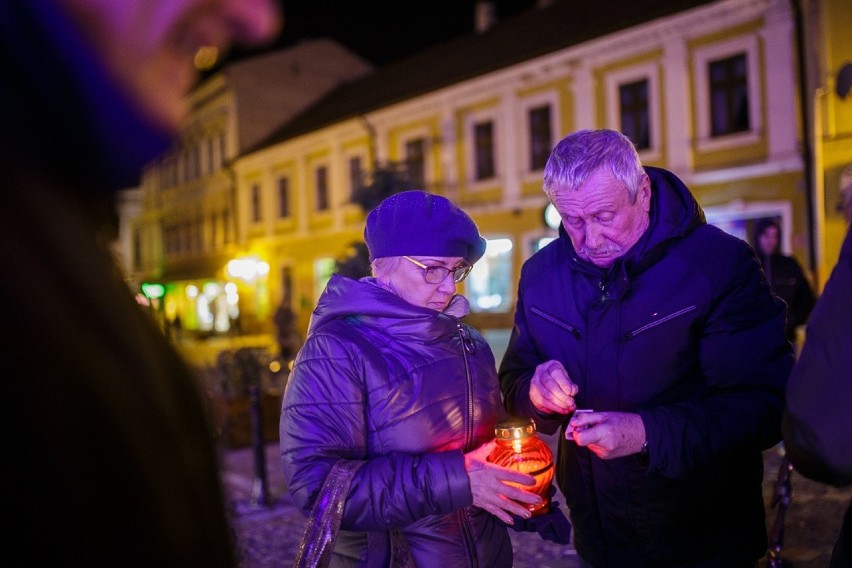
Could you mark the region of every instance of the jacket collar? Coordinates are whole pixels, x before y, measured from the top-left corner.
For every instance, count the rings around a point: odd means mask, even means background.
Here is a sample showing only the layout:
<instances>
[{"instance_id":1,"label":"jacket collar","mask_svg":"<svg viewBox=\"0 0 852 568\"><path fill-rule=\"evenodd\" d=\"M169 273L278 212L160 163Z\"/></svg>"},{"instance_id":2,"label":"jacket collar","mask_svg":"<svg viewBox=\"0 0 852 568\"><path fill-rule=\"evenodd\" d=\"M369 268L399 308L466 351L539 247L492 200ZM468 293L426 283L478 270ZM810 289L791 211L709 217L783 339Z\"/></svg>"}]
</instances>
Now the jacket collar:
<instances>
[{"instance_id":1,"label":"jacket collar","mask_svg":"<svg viewBox=\"0 0 852 568\"><path fill-rule=\"evenodd\" d=\"M375 278L368 277L355 280L336 274L331 277L312 314L308 333L310 334L327 322L338 319L350 319L357 320L359 324L381 329L397 337L421 340L425 338L432 340L457 332L457 325L460 318L467 314L468 304L466 299L459 295L454 296L446 310L442 313L429 308L412 305L381 285Z\"/></svg>"},{"instance_id":2,"label":"jacket collar","mask_svg":"<svg viewBox=\"0 0 852 568\"><path fill-rule=\"evenodd\" d=\"M562 225L559 226L559 237L566 248L572 269L596 280L596 285L608 291L611 298L622 299L629 289L631 279L646 270L661 258L670 244L686 235L696 227L707 222L703 211L688 188L675 174L665 169L645 165L645 170L650 179L652 193L649 226L637 242L608 269L601 268L579 257Z\"/></svg>"}]
</instances>

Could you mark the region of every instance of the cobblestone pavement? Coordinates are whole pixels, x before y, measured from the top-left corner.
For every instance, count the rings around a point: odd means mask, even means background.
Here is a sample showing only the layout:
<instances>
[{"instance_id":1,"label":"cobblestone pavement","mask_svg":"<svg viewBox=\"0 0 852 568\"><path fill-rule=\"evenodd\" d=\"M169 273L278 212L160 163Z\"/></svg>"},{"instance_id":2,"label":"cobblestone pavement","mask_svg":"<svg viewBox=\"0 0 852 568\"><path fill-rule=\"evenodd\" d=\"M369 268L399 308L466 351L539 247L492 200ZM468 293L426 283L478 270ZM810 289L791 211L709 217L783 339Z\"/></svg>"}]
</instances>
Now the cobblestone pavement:
<instances>
[{"instance_id":1,"label":"cobblestone pavement","mask_svg":"<svg viewBox=\"0 0 852 568\"><path fill-rule=\"evenodd\" d=\"M266 444L264 456L259 459L250 447L222 451L223 480L232 514L231 523L241 555L241 568L279 568L292 565L305 523L305 518L290 499L278 466L278 443ZM798 568L827 568L832 546L837 536L843 513L852 498L852 488L837 489L807 480L794 472L792 479L793 500L786 517L783 556L786 565ZM558 545L543 540L536 534L510 531L515 551L514 568L575 568L579 565L572 545ZM768 505L781 457L779 447L764 453L765 472L764 495ZM262 483L257 462L265 460L266 486ZM776 510L768 508L768 523L774 519ZM564 506L562 495L558 493L556 499Z\"/></svg>"}]
</instances>

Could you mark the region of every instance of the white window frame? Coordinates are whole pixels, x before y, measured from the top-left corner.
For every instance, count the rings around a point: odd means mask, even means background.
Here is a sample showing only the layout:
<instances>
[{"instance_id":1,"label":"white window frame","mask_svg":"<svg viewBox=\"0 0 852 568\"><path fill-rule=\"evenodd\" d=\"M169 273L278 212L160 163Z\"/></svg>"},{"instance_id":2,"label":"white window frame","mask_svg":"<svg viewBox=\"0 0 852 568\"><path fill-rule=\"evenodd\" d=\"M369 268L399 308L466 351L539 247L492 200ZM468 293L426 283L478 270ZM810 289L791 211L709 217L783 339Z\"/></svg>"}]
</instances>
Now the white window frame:
<instances>
[{"instance_id":1,"label":"white window frame","mask_svg":"<svg viewBox=\"0 0 852 568\"><path fill-rule=\"evenodd\" d=\"M520 152L524 181L528 182L540 179L542 174L543 170L532 170L529 163L532 141L529 120L529 111L539 106L549 105L550 111L550 118L552 133L551 148L560 140L558 124L559 113L558 109L559 97L557 91L546 91L518 100L519 111L518 122L521 126L519 129L522 133L521 139L522 145Z\"/></svg>"},{"instance_id":2,"label":"white window frame","mask_svg":"<svg viewBox=\"0 0 852 568\"><path fill-rule=\"evenodd\" d=\"M758 37L752 35L737 38L696 49L692 57L695 80L696 114L697 135L696 146L699 151L713 151L733 148L758 142L762 130L761 83ZM711 130L708 66L710 62L734 56L745 52L747 63L747 72L749 107L750 131L717 137L712 137Z\"/></svg>"},{"instance_id":3,"label":"white window frame","mask_svg":"<svg viewBox=\"0 0 852 568\"><path fill-rule=\"evenodd\" d=\"M344 152L344 166L347 189L346 202L349 203L351 198L354 194L355 189L352 185L350 166L351 160L358 158L361 162L361 169L362 175L367 176L371 175L371 167L368 161L367 152L364 150L353 151Z\"/></svg>"},{"instance_id":4,"label":"white window frame","mask_svg":"<svg viewBox=\"0 0 852 568\"><path fill-rule=\"evenodd\" d=\"M330 213L334 210L335 206L332 193L333 186L332 179L333 174L331 165L327 159L312 161L310 169L310 184L311 206L310 210L312 215L326 215ZM319 209L317 176L319 168L325 168L325 173L326 192L328 203L328 207L324 209Z\"/></svg>"},{"instance_id":5,"label":"white window frame","mask_svg":"<svg viewBox=\"0 0 852 568\"><path fill-rule=\"evenodd\" d=\"M420 127L409 129L405 131L404 135L400 135L397 150L397 154L399 157L399 165L403 167L407 164L407 157L406 148L408 143L420 139L424 140L424 161L423 165L424 171L424 177L423 182L426 187L410 189L419 189L429 191L429 188L434 184L432 146L432 140L433 136L431 130L425 125Z\"/></svg>"},{"instance_id":6,"label":"white window frame","mask_svg":"<svg viewBox=\"0 0 852 568\"><path fill-rule=\"evenodd\" d=\"M495 107L471 112L464 117L464 131L463 138L464 142L466 170L465 175L467 183L472 190L492 187L502 178L502 161L500 157L500 150L501 128L499 108ZM493 149L494 171L494 177L483 180L477 180L475 176L476 168L476 151L474 135L474 128L477 123L487 122L491 120L493 127L492 136L494 143Z\"/></svg>"},{"instance_id":7,"label":"white window frame","mask_svg":"<svg viewBox=\"0 0 852 568\"><path fill-rule=\"evenodd\" d=\"M620 131L620 96L619 89L621 85L646 80L648 84L648 106L650 131L649 148L639 151L640 160L644 162L660 160L661 154L661 137L662 129L659 108L661 88L660 90L659 67L656 62L647 62L647 63L617 70L607 73L605 77L607 126L611 129Z\"/></svg>"},{"instance_id":8,"label":"white window frame","mask_svg":"<svg viewBox=\"0 0 852 568\"><path fill-rule=\"evenodd\" d=\"M262 225L264 221L264 195L263 184L258 178L249 182L248 187L248 217L249 225L253 227ZM255 188L257 191L257 209L255 206Z\"/></svg>"}]
</instances>

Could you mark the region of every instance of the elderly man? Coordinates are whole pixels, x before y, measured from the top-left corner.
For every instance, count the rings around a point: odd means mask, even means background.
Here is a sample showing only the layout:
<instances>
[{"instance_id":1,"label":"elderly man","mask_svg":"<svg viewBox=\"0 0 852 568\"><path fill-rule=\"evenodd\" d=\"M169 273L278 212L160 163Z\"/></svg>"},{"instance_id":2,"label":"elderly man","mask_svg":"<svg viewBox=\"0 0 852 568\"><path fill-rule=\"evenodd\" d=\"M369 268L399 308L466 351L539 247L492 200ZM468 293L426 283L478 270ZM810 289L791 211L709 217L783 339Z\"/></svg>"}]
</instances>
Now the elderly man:
<instances>
[{"instance_id":1,"label":"elderly man","mask_svg":"<svg viewBox=\"0 0 852 568\"><path fill-rule=\"evenodd\" d=\"M762 498L762 450L778 443L786 380L793 361L793 351L784 334L785 308L771 293L751 246L707 223L692 194L674 174L659 168L643 167L631 142L617 131L599 130L574 132L556 145L545 168L544 189L562 218L560 237L525 262L520 279L514 330L500 369L501 386L509 412L535 418L540 430L551 434L561 427L557 479L569 506L582 565L598 568L632 566L753 566L766 551L765 513Z\"/></svg>"}]
</instances>

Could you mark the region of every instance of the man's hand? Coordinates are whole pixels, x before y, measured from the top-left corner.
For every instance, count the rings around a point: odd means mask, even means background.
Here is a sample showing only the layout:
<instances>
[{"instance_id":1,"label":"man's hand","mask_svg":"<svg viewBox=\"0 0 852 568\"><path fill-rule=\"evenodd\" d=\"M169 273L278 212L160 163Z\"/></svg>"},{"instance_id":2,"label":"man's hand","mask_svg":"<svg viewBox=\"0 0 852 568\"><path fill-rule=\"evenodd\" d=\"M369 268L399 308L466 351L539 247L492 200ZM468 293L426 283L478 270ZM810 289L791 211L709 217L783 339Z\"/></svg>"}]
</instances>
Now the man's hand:
<instances>
[{"instance_id":1,"label":"man's hand","mask_svg":"<svg viewBox=\"0 0 852 568\"><path fill-rule=\"evenodd\" d=\"M532 476L488 462L487 458L497 444L492 441L464 455L465 468L469 476L474 505L488 511L507 524L513 525L512 514L525 518L530 518L530 512L524 504L538 504L542 500L537 494L521 489L516 485L532 485L536 482Z\"/></svg>"},{"instance_id":2,"label":"man's hand","mask_svg":"<svg viewBox=\"0 0 852 568\"><path fill-rule=\"evenodd\" d=\"M639 414L616 412L578 412L571 418L566 429L565 439L574 441L577 445L587 447L601 459L610 459L633 454L640 452L646 439L646 434L644 424Z\"/></svg>"},{"instance_id":3,"label":"man's hand","mask_svg":"<svg viewBox=\"0 0 852 568\"><path fill-rule=\"evenodd\" d=\"M529 394L531 403L541 412L552 413L569 414L577 408L574 399L578 391L578 387L569 377L567 372L561 363L555 360L551 360L537 366L531 382Z\"/></svg>"}]
</instances>

